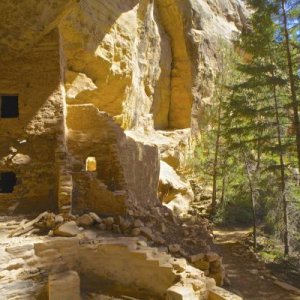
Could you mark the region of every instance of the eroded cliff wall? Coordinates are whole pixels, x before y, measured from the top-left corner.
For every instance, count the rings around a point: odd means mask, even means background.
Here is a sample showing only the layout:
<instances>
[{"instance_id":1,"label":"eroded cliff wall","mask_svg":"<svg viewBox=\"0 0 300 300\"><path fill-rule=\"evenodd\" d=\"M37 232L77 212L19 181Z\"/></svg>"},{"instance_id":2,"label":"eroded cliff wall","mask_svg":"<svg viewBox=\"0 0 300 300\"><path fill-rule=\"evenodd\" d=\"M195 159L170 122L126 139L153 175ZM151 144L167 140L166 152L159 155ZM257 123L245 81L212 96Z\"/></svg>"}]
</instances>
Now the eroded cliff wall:
<instances>
[{"instance_id":1,"label":"eroded cliff wall","mask_svg":"<svg viewBox=\"0 0 300 300\"><path fill-rule=\"evenodd\" d=\"M17 202L24 199L38 199L42 203L52 199L69 208L73 202L73 208L104 210L108 214L114 210L119 213L130 206L145 207L156 204L159 181L160 158L176 170L181 168L186 156L192 151L191 142L199 133L206 107L213 95L215 71L218 63L218 51L221 40L231 41L244 26L246 19L245 10L240 2L235 0L76 0L64 1L58 0L41 2L36 0L14 2L5 0L0 3L1 12L0 33L1 67L0 95L17 93L20 98L20 115L17 121L0 119L1 157L0 170L16 169L19 180L12 195L0 194L0 201L13 198ZM18 146L17 151L32 158L26 164L26 172L18 169L12 161L16 154L10 154L8 149L16 144L15 140L30 138L29 150ZM86 160L90 156L97 158L98 168L96 174L84 173ZM16 129L16 133L7 134L9 125ZM172 182L172 178L163 178L168 182ZM63 177L65 184L58 184ZM186 191L185 195L193 196ZM45 175L40 174L45 169ZM59 155L55 157L55 150Z\"/></svg>"}]
</instances>

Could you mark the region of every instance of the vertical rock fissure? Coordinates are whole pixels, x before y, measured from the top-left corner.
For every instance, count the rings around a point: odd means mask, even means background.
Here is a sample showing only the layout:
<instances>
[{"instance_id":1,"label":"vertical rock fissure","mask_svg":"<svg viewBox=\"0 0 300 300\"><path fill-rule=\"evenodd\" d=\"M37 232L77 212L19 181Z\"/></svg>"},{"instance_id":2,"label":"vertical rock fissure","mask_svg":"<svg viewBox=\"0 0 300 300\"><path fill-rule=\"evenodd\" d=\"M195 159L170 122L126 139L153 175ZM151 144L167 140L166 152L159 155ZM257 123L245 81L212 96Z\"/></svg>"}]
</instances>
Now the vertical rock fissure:
<instances>
[{"instance_id":1,"label":"vertical rock fissure","mask_svg":"<svg viewBox=\"0 0 300 300\"><path fill-rule=\"evenodd\" d=\"M155 87L154 99L151 111L153 112L154 127L157 131L159 129L163 130L169 128L169 117L171 97L171 75L173 54L172 51L170 38L162 25L159 21L159 12L157 7L155 4L154 9L154 17L156 21L158 28L160 39L160 60L159 64L160 70L160 76L158 81Z\"/></svg>"},{"instance_id":2,"label":"vertical rock fissure","mask_svg":"<svg viewBox=\"0 0 300 300\"><path fill-rule=\"evenodd\" d=\"M171 95L168 124L168 129L175 129L190 128L190 121L192 101L192 82L191 63L186 44L185 31L182 16L175 0L157 0L156 5L158 9L158 13L162 26L170 39L172 57L171 70Z\"/></svg>"}]
</instances>

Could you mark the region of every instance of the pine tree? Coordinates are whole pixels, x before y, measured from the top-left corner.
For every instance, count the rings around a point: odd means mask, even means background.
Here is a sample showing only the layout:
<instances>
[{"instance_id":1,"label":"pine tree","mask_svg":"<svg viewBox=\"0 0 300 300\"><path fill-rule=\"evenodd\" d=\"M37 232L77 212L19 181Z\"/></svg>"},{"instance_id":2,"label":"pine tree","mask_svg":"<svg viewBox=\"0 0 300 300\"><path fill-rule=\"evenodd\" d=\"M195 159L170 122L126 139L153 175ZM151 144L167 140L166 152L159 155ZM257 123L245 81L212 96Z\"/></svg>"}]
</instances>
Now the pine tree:
<instances>
[{"instance_id":1,"label":"pine tree","mask_svg":"<svg viewBox=\"0 0 300 300\"><path fill-rule=\"evenodd\" d=\"M294 76L294 71L295 67L292 59L291 38L289 30L289 27L299 26L299 20L294 24L293 20L296 20L292 17L288 20L289 15L293 17L293 12L300 12L299 5L299 1L292 1L288 2L285 0L280 0L280 4L281 8L278 13L282 18L282 33L284 37L284 41L287 63L288 72L290 87L291 99L291 103L293 111L294 124L296 139L297 150L298 164L298 168L300 171L300 128L299 111L299 107L298 109L299 104L297 98L295 77ZM288 15L287 6L292 13ZM298 18L300 18L298 13Z\"/></svg>"},{"instance_id":2,"label":"pine tree","mask_svg":"<svg viewBox=\"0 0 300 300\"><path fill-rule=\"evenodd\" d=\"M275 6L263 0L253 0L249 2L254 10L251 20L251 29L243 33L240 41L239 46L249 57L237 66L238 71L241 73L240 82L232 86L233 93L228 105L229 117L235 120L231 122L232 129L229 128L227 134L231 136L230 140L234 142L236 147L240 149L241 157L244 163L252 206L253 231L254 239L254 247L256 247L256 201L262 169L261 166L263 160L264 168L268 167L265 158L268 153L278 154L280 165L280 189L282 197L284 221L285 226L284 233L285 254L289 253L287 208L285 176L284 153L281 132L281 120L279 112L279 101L277 93L277 87L286 85L285 80L279 76L280 72L275 73L278 68L275 55L280 49L280 45L275 40L275 35L276 27L271 15L277 10ZM278 144L274 144L274 137L276 138ZM232 135L235 135L235 142Z\"/></svg>"},{"instance_id":3,"label":"pine tree","mask_svg":"<svg viewBox=\"0 0 300 300\"><path fill-rule=\"evenodd\" d=\"M221 55L220 55L218 72L216 80L216 89L215 94L216 112L217 110L216 119L215 139L214 148L214 155L212 169L213 167L212 176L213 187L212 192L212 214L216 214L217 204L217 183L219 175L218 171L221 167L220 168L219 160L221 144L221 134L223 107L223 99L226 93L226 86L230 77L230 73L232 68L230 65L230 61L232 54L228 47L225 43L221 41L219 50ZM222 194L221 200L224 198L224 183L223 181Z\"/></svg>"}]
</instances>

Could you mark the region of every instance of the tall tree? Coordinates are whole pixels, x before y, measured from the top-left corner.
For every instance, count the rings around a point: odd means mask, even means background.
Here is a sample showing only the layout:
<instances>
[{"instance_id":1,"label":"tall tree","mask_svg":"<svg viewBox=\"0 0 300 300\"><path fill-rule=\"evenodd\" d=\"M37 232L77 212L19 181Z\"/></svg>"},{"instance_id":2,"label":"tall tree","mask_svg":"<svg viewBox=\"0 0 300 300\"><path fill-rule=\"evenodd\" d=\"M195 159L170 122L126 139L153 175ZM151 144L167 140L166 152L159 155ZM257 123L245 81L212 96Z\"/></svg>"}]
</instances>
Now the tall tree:
<instances>
[{"instance_id":1,"label":"tall tree","mask_svg":"<svg viewBox=\"0 0 300 300\"><path fill-rule=\"evenodd\" d=\"M298 168L300 172L300 130L299 111L296 92L296 87L294 75L294 69L291 50L291 44L289 30L288 19L286 9L286 0L281 0L281 13L283 21L282 20L283 31L285 42L285 48L287 60L288 74L289 75L290 89L292 104L294 123L295 132L296 138L297 152L298 164ZM290 6L294 5L290 2Z\"/></svg>"},{"instance_id":2,"label":"tall tree","mask_svg":"<svg viewBox=\"0 0 300 300\"><path fill-rule=\"evenodd\" d=\"M222 110L223 100L225 92L225 87L227 83L228 79L228 74L229 68L228 64L229 56L230 52L227 46L224 42L219 42L223 49L220 49L220 53L221 53L219 61L219 65L216 83L215 102L217 107L216 124L216 135L215 139L213 164L212 169L213 169L212 176L213 187L212 192L212 214L216 214L217 202L217 191L218 169L220 168L219 163L219 157L221 134L221 128Z\"/></svg>"},{"instance_id":3,"label":"tall tree","mask_svg":"<svg viewBox=\"0 0 300 300\"><path fill-rule=\"evenodd\" d=\"M284 235L285 255L289 252L287 208L284 155L284 146L282 142L280 117L277 90L277 86L284 86L286 83L284 79L279 76L281 72L274 73L278 67L276 63L276 54L280 49L280 44L276 42L275 37L276 27L271 15L276 12L276 6L271 3L264 0L250 0L249 2L254 10L253 14L250 21L251 29L242 33L239 45L246 55L242 63L238 64L237 68L241 75L240 81L232 86L233 93L229 103L230 118L235 118L235 128L229 130L230 135L235 134L239 143L235 146L240 148L245 167L249 188L249 192L252 205L252 210L254 245L256 248L256 196L261 175L261 165L263 160L263 169L277 166L268 165L266 158L270 152L274 155L278 155L280 171L280 190L283 207L284 225ZM278 143L274 145L274 135Z\"/></svg>"},{"instance_id":4,"label":"tall tree","mask_svg":"<svg viewBox=\"0 0 300 300\"><path fill-rule=\"evenodd\" d=\"M288 209L286 191L286 179L284 157L284 152L281 133L281 125L279 111L279 107L277 91L277 87L274 81L275 81L275 73L273 68L271 72L271 73L273 81L273 94L275 114L276 125L277 135L277 140L279 149L280 169L281 196L282 196L283 207L284 223L284 254L287 255L289 254L289 230L288 213Z\"/></svg>"}]
</instances>

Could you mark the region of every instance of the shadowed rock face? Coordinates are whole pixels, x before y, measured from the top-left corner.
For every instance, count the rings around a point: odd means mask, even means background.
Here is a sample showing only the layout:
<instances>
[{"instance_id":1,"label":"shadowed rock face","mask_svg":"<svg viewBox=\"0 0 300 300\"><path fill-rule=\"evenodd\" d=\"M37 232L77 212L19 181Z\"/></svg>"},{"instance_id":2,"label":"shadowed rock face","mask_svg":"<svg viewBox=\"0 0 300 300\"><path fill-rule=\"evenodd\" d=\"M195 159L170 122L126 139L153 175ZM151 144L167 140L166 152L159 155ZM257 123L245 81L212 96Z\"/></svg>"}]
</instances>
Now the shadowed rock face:
<instances>
[{"instance_id":1,"label":"shadowed rock face","mask_svg":"<svg viewBox=\"0 0 300 300\"><path fill-rule=\"evenodd\" d=\"M221 39L229 42L246 23L245 10L240 3L234 0L114 0L87 0L19 1L3 0L0 4L0 50L1 56L0 95L18 95L19 118L7 119L0 118L0 143L7 146L0 149L0 172L9 171L16 173L17 183L12 194L0 194L0 210L9 208L10 211L31 211L33 207L39 210L58 207L65 211L75 207L85 209L92 207L100 210L123 212L129 206L150 206L157 202L160 159L171 165L175 170L183 166L185 158L193 151L192 140L198 134L204 118L205 108L213 94L214 87L213 83L218 63L218 49ZM97 171L85 174L86 159L90 156L96 158ZM15 155L28 158L20 164Z\"/></svg>"},{"instance_id":2,"label":"shadowed rock face","mask_svg":"<svg viewBox=\"0 0 300 300\"><path fill-rule=\"evenodd\" d=\"M42 37L49 33L53 29L58 26L59 22L65 15L69 13L76 2L76 0L58 0L48 1L30 0L26 1L8 0L3 0L0 4L1 15L0 28L0 46L1 60L11 59L21 55L25 52L30 50L34 45L40 41Z\"/></svg>"},{"instance_id":3,"label":"shadowed rock face","mask_svg":"<svg viewBox=\"0 0 300 300\"><path fill-rule=\"evenodd\" d=\"M218 39L230 39L233 33L241 29L245 21L245 11L240 3L232 0L203 1L197 0L158 0L154 1L146 0L107 1L101 0L76 1L72 0L36 1L38 0L18 1L3 0L0 5L1 11L0 31L2 35L0 41L1 60L11 59L28 51L55 27L59 27L66 61L66 67L70 72L65 74L68 85L77 78L76 73L80 73L83 82L93 80L93 88L84 85L79 93L70 95L70 99L78 103L91 102L101 109L113 115L123 114L125 118L124 125L130 127L138 124L148 114L152 114L155 129L189 128L191 124L191 114L192 104L200 100L211 96L211 80L214 72Z\"/></svg>"}]
</instances>

